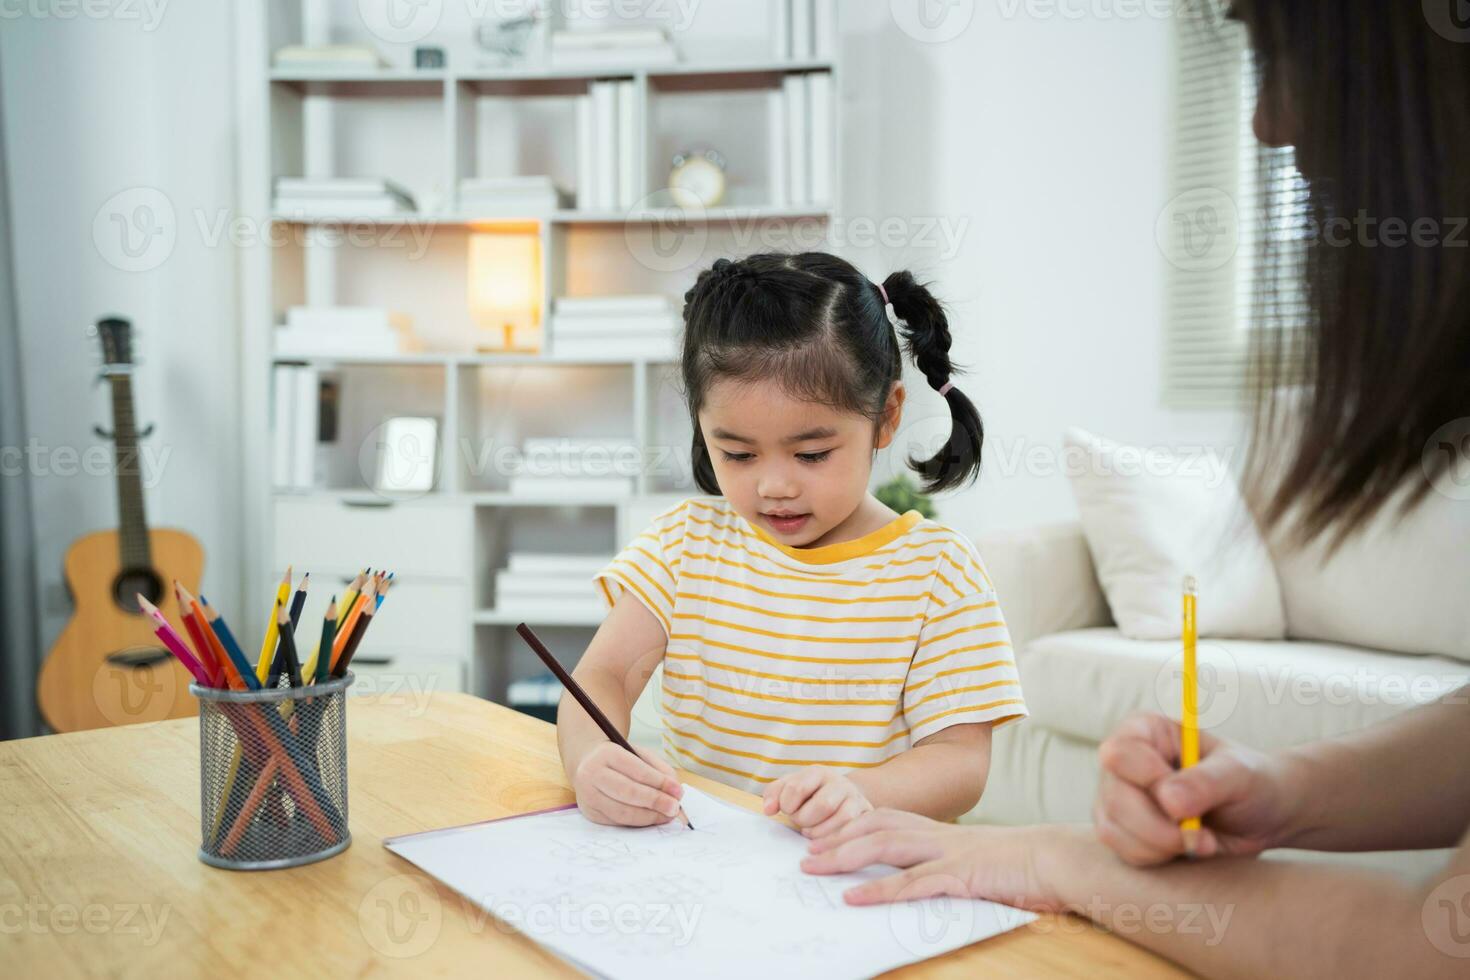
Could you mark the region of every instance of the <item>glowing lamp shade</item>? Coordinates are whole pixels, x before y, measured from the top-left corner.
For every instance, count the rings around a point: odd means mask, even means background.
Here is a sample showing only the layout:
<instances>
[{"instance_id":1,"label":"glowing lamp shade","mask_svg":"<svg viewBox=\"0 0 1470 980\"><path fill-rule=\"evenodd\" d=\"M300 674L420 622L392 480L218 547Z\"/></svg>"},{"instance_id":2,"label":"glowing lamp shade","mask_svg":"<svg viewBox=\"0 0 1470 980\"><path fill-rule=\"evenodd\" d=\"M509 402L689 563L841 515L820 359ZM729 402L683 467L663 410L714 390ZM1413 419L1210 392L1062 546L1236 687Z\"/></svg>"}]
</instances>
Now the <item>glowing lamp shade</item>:
<instances>
[{"instance_id":1,"label":"glowing lamp shade","mask_svg":"<svg viewBox=\"0 0 1470 980\"><path fill-rule=\"evenodd\" d=\"M539 348L539 330L541 322L541 260L539 236L533 225L531 231L475 232L470 234L468 252L468 307L484 338L480 348L490 350L535 350Z\"/></svg>"}]
</instances>

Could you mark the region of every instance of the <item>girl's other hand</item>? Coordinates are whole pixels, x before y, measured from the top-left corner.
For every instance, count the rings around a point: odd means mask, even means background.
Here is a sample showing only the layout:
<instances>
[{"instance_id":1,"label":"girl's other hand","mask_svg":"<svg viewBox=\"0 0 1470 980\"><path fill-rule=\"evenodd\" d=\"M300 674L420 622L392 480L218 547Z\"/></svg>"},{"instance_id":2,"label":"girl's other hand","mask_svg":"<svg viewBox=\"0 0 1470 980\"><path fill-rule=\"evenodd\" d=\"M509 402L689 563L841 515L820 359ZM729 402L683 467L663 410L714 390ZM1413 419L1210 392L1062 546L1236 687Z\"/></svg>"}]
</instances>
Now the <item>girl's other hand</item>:
<instances>
[{"instance_id":1,"label":"girl's other hand","mask_svg":"<svg viewBox=\"0 0 1470 980\"><path fill-rule=\"evenodd\" d=\"M820 838L835 833L861 815L872 811L873 807L858 786L845 775L823 766L811 766L773 781L763 793L764 813L769 816L779 813L789 816L793 824L808 838Z\"/></svg>"},{"instance_id":2,"label":"girl's other hand","mask_svg":"<svg viewBox=\"0 0 1470 980\"><path fill-rule=\"evenodd\" d=\"M651 752L635 747L636 756L610 740L592 750L583 758L572 778L578 806L584 816L595 823L628 826L646 826L665 823L674 818L679 810L682 787L673 768L664 760Z\"/></svg>"},{"instance_id":3,"label":"girl's other hand","mask_svg":"<svg viewBox=\"0 0 1470 980\"><path fill-rule=\"evenodd\" d=\"M1202 817L1195 857L1251 856L1281 843L1291 822L1290 793L1270 756L1200 733L1201 762L1187 769L1177 769L1180 752L1178 724L1157 713L1129 717L1100 747L1101 778L1093 812L1097 837L1129 864L1147 866L1166 862L1186 853L1179 822L1186 817Z\"/></svg>"}]
</instances>

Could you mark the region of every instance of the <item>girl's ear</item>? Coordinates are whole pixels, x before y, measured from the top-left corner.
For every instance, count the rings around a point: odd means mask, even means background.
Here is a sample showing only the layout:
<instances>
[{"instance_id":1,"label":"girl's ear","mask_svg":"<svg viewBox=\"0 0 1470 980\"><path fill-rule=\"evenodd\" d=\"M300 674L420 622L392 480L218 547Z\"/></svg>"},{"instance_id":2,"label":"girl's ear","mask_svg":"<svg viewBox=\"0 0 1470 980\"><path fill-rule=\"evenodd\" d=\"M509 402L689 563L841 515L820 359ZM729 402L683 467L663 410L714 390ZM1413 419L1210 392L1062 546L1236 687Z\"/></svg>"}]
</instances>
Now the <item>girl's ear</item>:
<instances>
[{"instance_id":1,"label":"girl's ear","mask_svg":"<svg viewBox=\"0 0 1470 980\"><path fill-rule=\"evenodd\" d=\"M893 440L901 421L903 404L907 393L902 382L895 382L891 388L883 410L883 415L875 444L876 449L886 448Z\"/></svg>"}]
</instances>

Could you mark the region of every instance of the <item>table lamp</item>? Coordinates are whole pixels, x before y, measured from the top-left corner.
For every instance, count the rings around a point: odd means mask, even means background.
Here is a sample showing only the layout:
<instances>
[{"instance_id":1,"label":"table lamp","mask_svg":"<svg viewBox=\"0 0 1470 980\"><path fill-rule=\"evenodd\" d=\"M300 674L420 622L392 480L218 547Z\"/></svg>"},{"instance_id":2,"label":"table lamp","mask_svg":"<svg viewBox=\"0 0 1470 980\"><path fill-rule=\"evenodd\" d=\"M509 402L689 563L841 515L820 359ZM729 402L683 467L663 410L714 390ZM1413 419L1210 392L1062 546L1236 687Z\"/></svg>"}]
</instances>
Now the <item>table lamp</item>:
<instances>
[{"instance_id":1,"label":"table lamp","mask_svg":"<svg viewBox=\"0 0 1470 980\"><path fill-rule=\"evenodd\" d=\"M482 337L480 351L534 353L540 350L541 300L541 259L538 229L533 224L530 231L516 230L470 233L468 245L468 306Z\"/></svg>"}]
</instances>

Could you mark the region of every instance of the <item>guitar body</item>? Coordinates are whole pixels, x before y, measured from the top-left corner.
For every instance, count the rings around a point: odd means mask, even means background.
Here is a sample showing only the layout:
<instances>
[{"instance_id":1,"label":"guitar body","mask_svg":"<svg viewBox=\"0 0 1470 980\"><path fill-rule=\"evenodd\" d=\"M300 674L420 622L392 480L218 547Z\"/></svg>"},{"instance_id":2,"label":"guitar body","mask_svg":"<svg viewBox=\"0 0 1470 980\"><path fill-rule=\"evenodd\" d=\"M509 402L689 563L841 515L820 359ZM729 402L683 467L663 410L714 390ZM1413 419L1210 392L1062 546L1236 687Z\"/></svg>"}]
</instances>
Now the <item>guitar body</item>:
<instances>
[{"instance_id":1,"label":"guitar body","mask_svg":"<svg viewBox=\"0 0 1470 980\"><path fill-rule=\"evenodd\" d=\"M175 624L182 623L172 585L174 579L191 584L200 582L205 558L199 541L184 531L153 528L147 532L151 546L152 568L123 574L118 531L101 531L79 538L65 553L65 577L77 608L42 666L37 689L39 706L48 725L58 733L190 716L197 712L196 699L187 690L193 677L176 659L163 651L149 616L134 610L133 593L142 592Z\"/></svg>"}]
</instances>

